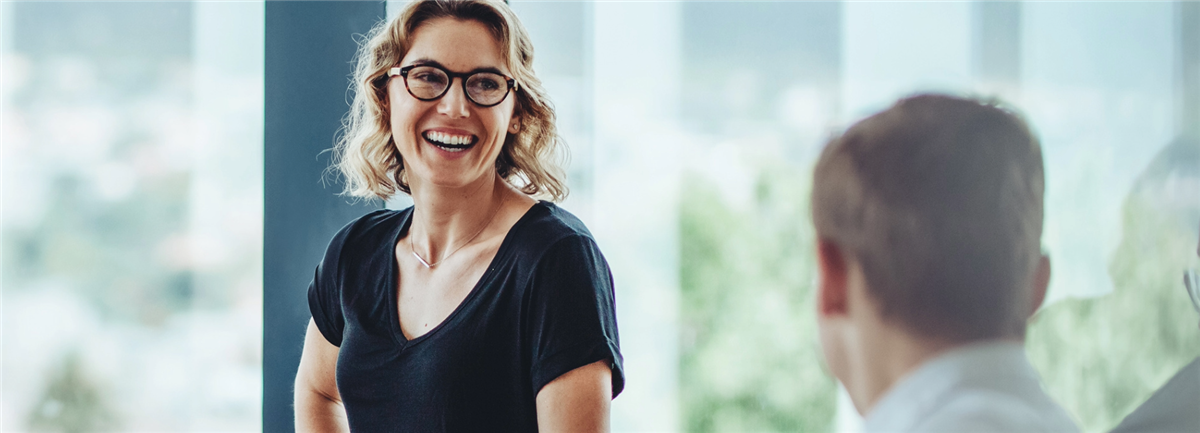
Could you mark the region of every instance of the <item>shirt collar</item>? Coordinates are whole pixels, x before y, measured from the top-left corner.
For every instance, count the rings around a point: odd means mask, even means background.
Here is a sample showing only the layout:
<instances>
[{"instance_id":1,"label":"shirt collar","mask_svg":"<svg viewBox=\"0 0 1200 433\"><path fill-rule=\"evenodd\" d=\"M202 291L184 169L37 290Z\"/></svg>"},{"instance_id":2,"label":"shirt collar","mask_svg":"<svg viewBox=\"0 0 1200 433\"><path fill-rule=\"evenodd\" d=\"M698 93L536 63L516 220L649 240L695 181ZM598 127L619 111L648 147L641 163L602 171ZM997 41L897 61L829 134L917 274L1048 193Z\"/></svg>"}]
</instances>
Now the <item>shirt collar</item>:
<instances>
[{"instance_id":1,"label":"shirt collar","mask_svg":"<svg viewBox=\"0 0 1200 433\"><path fill-rule=\"evenodd\" d=\"M943 401L958 385L968 382L984 385L991 383L998 384L1019 377L1037 377L1026 357L1023 343L1008 341L990 341L969 344L951 349L923 363L917 368L897 381L878 401L864 420L864 432L899 432L910 431L942 405Z\"/></svg>"}]
</instances>

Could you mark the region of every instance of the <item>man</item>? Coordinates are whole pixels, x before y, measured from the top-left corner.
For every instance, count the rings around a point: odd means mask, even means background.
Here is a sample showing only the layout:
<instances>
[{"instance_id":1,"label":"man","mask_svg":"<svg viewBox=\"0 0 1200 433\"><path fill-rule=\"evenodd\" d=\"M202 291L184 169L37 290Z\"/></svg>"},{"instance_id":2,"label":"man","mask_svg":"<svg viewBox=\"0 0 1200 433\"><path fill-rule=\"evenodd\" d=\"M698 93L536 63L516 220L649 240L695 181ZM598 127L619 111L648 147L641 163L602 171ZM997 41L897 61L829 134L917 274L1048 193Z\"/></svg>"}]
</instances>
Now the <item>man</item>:
<instances>
[{"instance_id":1,"label":"man","mask_svg":"<svg viewBox=\"0 0 1200 433\"><path fill-rule=\"evenodd\" d=\"M1044 181L1040 146L1022 119L994 105L949 96L919 95L901 100L886 110L857 123L827 145L815 168L811 207L817 235L819 332L828 367L845 387L859 413L865 415L865 432L1055 432L1078 431L1068 414L1047 395L1024 353L1025 324L1042 302L1050 274L1049 259L1040 253Z\"/></svg>"}]
</instances>

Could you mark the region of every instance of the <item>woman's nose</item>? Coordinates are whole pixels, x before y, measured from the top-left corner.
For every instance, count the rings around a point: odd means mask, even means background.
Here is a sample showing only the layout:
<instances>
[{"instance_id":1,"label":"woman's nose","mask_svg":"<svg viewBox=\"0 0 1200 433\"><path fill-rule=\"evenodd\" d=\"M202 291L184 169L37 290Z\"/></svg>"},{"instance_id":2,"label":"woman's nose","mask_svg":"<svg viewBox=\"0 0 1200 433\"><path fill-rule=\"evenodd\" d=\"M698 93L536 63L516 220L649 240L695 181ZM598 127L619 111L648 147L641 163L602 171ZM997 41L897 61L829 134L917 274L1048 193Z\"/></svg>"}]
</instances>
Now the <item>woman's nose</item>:
<instances>
[{"instance_id":1,"label":"woman's nose","mask_svg":"<svg viewBox=\"0 0 1200 433\"><path fill-rule=\"evenodd\" d=\"M453 118L458 118L469 117L468 105L470 103L465 94L461 82L462 78L454 78L451 82L446 94L439 100L438 107L438 112L449 116Z\"/></svg>"}]
</instances>

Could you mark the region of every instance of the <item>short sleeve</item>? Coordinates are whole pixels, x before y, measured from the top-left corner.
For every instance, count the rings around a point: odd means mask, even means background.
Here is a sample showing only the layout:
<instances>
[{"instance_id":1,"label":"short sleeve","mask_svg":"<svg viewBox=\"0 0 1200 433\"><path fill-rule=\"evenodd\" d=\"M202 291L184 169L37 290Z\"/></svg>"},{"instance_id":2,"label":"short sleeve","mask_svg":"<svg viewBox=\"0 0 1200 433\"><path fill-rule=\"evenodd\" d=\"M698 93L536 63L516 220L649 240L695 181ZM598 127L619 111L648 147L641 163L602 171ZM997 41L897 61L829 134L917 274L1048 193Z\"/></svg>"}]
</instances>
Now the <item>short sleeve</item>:
<instances>
[{"instance_id":1,"label":"short sleeve","mask_svg":"<svg viewBox=\"0 0 1200 433\"><path fill-rule=\"evenodd\" d=\"M339 265L341 252L345 239L347 228L343 228L331 241L321 262L316 268L308 290L308 299L310 311L315 324L326 340L335 346L340 347L342 339L345 320L341 304L341 286L339 277Z\"/></svg>"},{"instance_id":2,"label":"short sleeve","mask_svg":"<svg viewBox=\"0 0 1200 433\"><path fill-rule=\"evenodd\" d=\"M624 389L624 378L615 313L615 303L612 276L605 260L593 240L583 235L573 235L556 242L546 251L536 266L530 282L529 293L531 315L528 319L531 348L533 391L535 395L549 382L569 371L602 360L609 361L612 372L612 394L614 398Z\"/></svg>"}]
</instances>

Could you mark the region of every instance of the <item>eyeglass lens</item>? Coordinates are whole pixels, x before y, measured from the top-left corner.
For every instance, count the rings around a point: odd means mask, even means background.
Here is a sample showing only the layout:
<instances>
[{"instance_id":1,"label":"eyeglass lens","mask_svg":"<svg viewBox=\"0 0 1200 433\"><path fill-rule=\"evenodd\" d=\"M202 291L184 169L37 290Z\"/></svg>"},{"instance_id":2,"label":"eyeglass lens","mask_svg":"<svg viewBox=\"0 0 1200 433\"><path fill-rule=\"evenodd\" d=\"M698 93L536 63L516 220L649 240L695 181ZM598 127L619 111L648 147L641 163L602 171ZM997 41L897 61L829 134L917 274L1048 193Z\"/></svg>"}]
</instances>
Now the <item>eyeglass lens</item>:
<instances>
[{"instance_id":1,"label":"eyeglass lens","mask_svg":"<svg viewBox=\"0 0 1200 433\"><path fill-rule=\"evenodd\" d=\"M495 105L502 101L508 93L507 79L503 75L487 72L478 72L468 76L465 81L465 88L467 97L476 104L487 106ZM443 95L452 81L445 71L429 66L418 66L409 70L406 79L408 89L415 97L425 100L435 99Z\"/></svg>"}]
</instances>

